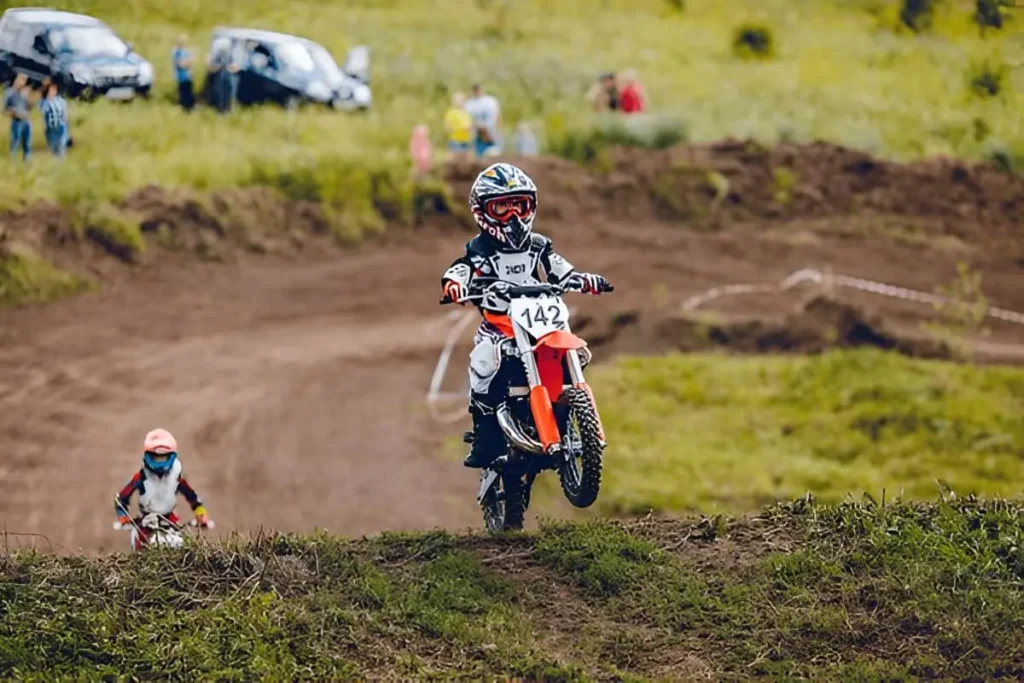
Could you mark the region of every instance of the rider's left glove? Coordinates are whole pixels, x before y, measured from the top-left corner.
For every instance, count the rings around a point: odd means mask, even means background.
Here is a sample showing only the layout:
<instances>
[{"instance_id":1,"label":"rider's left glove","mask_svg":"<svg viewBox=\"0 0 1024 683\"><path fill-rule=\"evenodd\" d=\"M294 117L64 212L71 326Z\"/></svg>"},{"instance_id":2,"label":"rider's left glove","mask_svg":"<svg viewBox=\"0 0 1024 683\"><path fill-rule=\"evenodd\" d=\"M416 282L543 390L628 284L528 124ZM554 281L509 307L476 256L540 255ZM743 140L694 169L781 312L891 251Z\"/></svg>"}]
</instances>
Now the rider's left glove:
<instances>
[{"instance_id":1,"label":"rider's left glove","mask_svg":"<svg viewBox=\"0 0 1024 683\"><path fill-rule=\"evenodd\" d=\"M594 295L613 291L614 287L607 279L600 275L587 273L574 273L570 278L566 285L567 289Z\"/></svg>"},{"instance_id":2,"label":"rider's left glove","mask_svg":"<svg viewBox=\"0 0 1024 683\"><path fill-rule=\"evenodd\" d=\"M131 526L131 521L130 517L125 515L120 515L113 525L113 529L120 530Z\"/></svg>"},{"instance_id":3,"label":"rider's left glove","mask_svg":"<svg viewBox=\"0 0 1024 683\"><path fill-rule=\"evenodd\" d=\"M196 522L200 527L208 527L211 523L206 510L204 506L198 506L194 511Z\"/></svg>"}]
</instances>

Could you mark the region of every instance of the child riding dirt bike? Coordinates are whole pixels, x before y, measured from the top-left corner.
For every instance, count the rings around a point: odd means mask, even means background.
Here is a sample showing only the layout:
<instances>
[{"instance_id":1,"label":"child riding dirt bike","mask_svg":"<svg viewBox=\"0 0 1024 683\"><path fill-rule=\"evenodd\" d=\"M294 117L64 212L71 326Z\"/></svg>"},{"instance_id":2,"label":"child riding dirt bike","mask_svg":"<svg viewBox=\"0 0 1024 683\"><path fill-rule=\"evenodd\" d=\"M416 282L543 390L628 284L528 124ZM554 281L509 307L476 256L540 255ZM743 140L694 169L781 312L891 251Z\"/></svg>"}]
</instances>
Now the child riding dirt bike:
<instances>
[{"instance_id":1,"label":"child riding dirt bike","mask_svg":"<svg viewBox=\"0 0 1024 683\"><path fill-rule=\"evenodd\" d=\"M465 253L448 268L442 278L442 304L474 302L481 311L484 318L476 333L469 363L470 387L469 411L473 420L472 447L464 462L467 467L486 468L504 451L506 442L495 412L505 399L506 382L501 373L504 334L501 328L510 306L509 294L513 286L548 283L561 286L563 291L577 291L595 295L612 290L611 284L601 275L577 272L571 264L553 250L551 239L532 232L537 204L537 187L527 174L511 164L497 163L480 172L471 189L469 203L481 233L466 244Z\"/></svg>"},{"instance_id":2,"label":"child riding dirt bike","mask_svg":"<svg viewBox=\"0 0 1024 683\"><path fill-rule=\"evenodd\" d=\"M175 512L176 498L180 493L189 504L195 517L195 523L204 529L214 526L202 501L182 474L182 465L177 453L178 448L176 440L168 430L158 428L149 432L144 439L143 465L120 491L115 498L116 529L131 529L131 546L133 550L139 550L148 543L152 534L164 528L175 532L181 521ZM138 492L140 517L133 519L129 513L129 507L132 496Z\"/></svg>"}]
</instances>

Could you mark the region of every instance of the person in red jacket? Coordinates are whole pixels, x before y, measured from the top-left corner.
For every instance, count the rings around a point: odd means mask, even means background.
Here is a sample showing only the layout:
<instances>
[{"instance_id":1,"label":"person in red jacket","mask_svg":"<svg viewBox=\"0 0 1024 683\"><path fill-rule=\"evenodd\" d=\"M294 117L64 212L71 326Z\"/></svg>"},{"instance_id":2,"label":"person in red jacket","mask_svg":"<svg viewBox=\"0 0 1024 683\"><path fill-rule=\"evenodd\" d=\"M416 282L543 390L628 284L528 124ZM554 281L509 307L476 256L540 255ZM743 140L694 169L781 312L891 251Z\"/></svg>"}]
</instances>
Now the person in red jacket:
<instances>
[{"instance_id":1,"label":"person in red jacket","mask_svg":"<svg viewBox=\"0 0 1024 683\"><path fill-rule=\"evenodd\" d=\"M645 98L643 89L637 80L637 76L635 70L628 70L622 73L621 79L622 87L619 93L619 106L623 114L643 113L645 110Z\"/></svg>"}]
</instances>

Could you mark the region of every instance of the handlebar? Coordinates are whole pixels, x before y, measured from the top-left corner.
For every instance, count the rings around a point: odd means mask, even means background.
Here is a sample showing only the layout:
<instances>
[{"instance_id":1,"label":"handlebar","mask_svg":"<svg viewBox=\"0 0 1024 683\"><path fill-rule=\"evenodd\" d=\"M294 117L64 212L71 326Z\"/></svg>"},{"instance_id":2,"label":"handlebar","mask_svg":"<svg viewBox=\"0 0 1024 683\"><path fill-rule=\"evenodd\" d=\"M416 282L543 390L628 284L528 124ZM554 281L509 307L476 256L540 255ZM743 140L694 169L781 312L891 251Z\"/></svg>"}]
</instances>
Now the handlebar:
<instances>
[{"instance_id":1,"label":"handlebar","mask_svg":"<svg viewBox=\"0 0 1024 683\"><path fill-rule=\"evenodd\" d=\"M507 297L512 298L551 295L557 296L566 292L566 288L562 285L558 285L550 283L542 283L534 285L515 285L510 282L510 286L507 292ZM460 302L465 302L478 301L483 299L485 295L487 287L500 282L507 282L501 280L494 280L485 287L468 296L464 297ZM439 303L442 305L453 303L454 302L442 298Z\"/></svg>"}]
</instances>

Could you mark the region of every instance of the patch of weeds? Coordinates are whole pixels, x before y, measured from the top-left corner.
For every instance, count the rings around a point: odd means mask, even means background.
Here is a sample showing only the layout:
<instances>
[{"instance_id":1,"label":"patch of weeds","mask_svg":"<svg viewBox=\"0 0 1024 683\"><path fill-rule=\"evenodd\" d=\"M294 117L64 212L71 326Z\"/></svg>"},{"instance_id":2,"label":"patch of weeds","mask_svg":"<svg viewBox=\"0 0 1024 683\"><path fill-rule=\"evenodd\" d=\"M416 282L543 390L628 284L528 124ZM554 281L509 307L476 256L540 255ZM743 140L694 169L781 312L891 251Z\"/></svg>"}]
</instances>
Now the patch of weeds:
<instances>
[{"instance_id":1,"label":"patch of weeds","mask_svg":"<svg viewBox=\"0 0 1024 683\"><path fill-rule=\"evenodd\" d=\"M918 33L929 30L933 24L937 0L902 0L899 18L903 25Z\"/></svg>"},{"instance_id":2,"label":"patch of weeds","mask_svg":"<svg viewBox=\"0 0 1024 683\"><path fill-rule=\"evenodd\" d=\"M973 64L967 71L967 77L969 88L975 96L983 98L993 98L1005 93L1008 86L1008 70L1004 64L996 64L990 61L983 61Z\"/></svg>"},{"instance_id":3,"label":"patch of weeds","mask_svg":"<svg viewBox=\"0 0 1024 683\"><path fill-rule=\"evenodd\" d=\"M608 115L574 127L567 127L558 119L550 121L546 137L548 152L585 165L599 164L610 147L631 147L649 149L666 149L687 140L686 125L676 117L636 116L626 118ZM608 164L610 159L604 158L604 165Z\"/></svg>"},{"instance_id":4,"label":"patch of weeds","mask_svg":"<svg viewBox=\"0 0 1024 683\"><path fill-rule=\"evenodd\" d=\"M982 290L982 277L980 272L974 271L965 261L957 264L957 278L951 284L939 287L937 293L943 299L932 305L940 317L940 322L924 324L924 328L937 336L960 356L967 359L971 356L971 340L975 337L988 334L988 330L984 323L989 307L989 303Z\"/></svg>"},{"instance_id":5,"label":"patch of weeds","mask_svg":"<svg viewBox=\"0 0 1024 683\"><path fill-rule=\"evenodd\" d=\"M120 210L108 203L91 204L85 203L75 206L71 214L72 229L77 236L87 238L96 243L113 256L130 263L136 262L146 247L142 233L139 219L135 216Z\"/></svg>"},{"instance_id":6,"label":"patch of weeds","mask_svg":"<svg viewBox=\"0 0 1024 683\"><path fill-rule=\"evenodd\" d=\"M732 48L734 55L743 59L769 59L775 56L776 50L776 45L773 31L768 26L757 24L744 24L735 29L732 42Z\"/></svg>"},{"instance_id":7,"label":"patch of weeds","mask_svg":"<svg viewBox=\"0 0 1024 683\"><path fill-rule=\"evenodd\" d=\"M797 184L796 175L792 170L786 167L776 167L772 169L773 181L773 198L776 203L782 206L786 206L791 202L794 190Z\"/></svg>"},{"instance_id":8,"label":"patch of weeds","mask_svg":"<svg viewBox=\"0 0 1024 683\"><path fill-rule=\"evenodd\" d=\"M1013 0L975 0L975 11L973 17L983 36L988 30L995 29L1001 29L1008 18L1007 9L1013 7Z\"/></svg>"},{"instance_id":9,"label":"patch of weeds","mask_svg":"<svg viewBox=\"0 0 1024 683\"><path fill-rule=\"evenodd\" d=\"M0 251L0 305L9 306L48 302L83 292L95 288L96 282L76 274L58 269L26 247L11 247Z\"/></svg>"}]
</instances>

